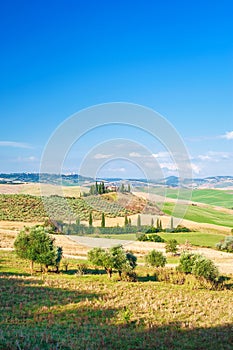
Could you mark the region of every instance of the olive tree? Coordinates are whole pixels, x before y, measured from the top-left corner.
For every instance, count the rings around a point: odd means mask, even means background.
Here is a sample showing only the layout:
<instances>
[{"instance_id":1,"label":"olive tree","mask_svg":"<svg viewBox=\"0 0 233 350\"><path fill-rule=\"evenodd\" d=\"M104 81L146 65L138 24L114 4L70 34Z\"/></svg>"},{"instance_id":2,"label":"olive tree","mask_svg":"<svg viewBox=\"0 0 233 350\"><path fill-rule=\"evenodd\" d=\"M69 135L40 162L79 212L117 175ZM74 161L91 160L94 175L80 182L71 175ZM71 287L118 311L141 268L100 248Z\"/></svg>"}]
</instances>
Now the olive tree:
<instances>
[{"instance_id":1,"label":"olive tree","mask_svg":"<svg viewBox=\"0 0 233 350\"><path fill-rule=\"evenodd\" d=\"M26 228L19 233L14 243L15 253L16 251L17 256L23 259L30 260L31 273L33 270L33 266L34 262L38 263L44 266L45 271L47 271L49 266L55 266L58 272L60 262L62 257L62 248L54 246L54 239L48 234L43 226L35 226L30 228Z\"/></svg>"},{"instance_id":2,"label":"olive tree","mask_svg":"<svg viewBox=\"0 0 233 350\"><path fill-rule=\"evenodd\" d=\"M110 278L113 272L113 269L118 271L120 278L123 271L128 272L136 267L136 262L137 258L133 254L129 252L126 253L121 245L120 245L110 248L111 249L95 248L91 249L88 253L88 260L94 265L103 267L107 273Z\"/></svg>"},{"instance_id":3,"label":"olive tree","mask_svg":"<svg viewBox=\"0 0 233 350\"><path fill-rule=\"evenodd\" d=\"M166 263L166 257L160 252L153 249L145 256L145 260L146 264L150 265L154 267L164 267Z\"/></svg>"}]
</instances>

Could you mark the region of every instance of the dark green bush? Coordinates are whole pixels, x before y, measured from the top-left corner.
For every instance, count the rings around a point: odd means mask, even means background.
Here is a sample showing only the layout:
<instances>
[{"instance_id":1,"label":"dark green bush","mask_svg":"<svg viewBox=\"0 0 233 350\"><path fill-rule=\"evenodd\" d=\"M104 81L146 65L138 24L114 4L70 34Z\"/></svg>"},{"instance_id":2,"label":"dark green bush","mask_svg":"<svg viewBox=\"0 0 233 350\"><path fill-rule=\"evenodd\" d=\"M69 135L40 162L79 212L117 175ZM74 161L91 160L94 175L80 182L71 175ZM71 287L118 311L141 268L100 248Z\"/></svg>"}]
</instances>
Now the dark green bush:
<instances>
[{"instance_id":1,"label":"dark green bush","mask_svg":"<svg viewBox=\"0 0 233 350\"><path fill-rule=\"evenodd\" d=\"M213 281L216 280L219 275L218 269L217 268L211 260L206 258L202 256L199 256L199 257L195 259L194 264L192 268L192 274L199 277L203 277L207 280Z\"/></svg>"},{"instance_id":2,"label":"dark green bush","mask_svg":"<svg viewBox=\"0 0 233 350\"><path fill-rule=\"evenodd\" d=\"M121 275L121 279L122 281L133 282L137 282L138 278L137 280L137 274L133 271L123 271Z\"/></svg>"},{"instance_id":3,"label":"dark green bush","mask_svg":"<svg viewBox=\"0 0 233 350\"><path fill-rule=\"evenodd\" d=\"M178 250L178 246L177 248L178 242L174 239L170 239L172 240L168 240L165 247L167 253L169 253L169 252L173 254L176 254Z\"/></svg>"},{"instance_id":4,"label":"dark green bush","mask_svg":"<svg viewBox=\"0 0 233 350\"><path fill-rule=\"evenodd\" d=\"M176 233L183 232L190 232L192 231L188 228L184 226L180 225L178 225L175 229L174 228L172 232Z\"/></svg>"},{"instance_id":5,"label":"dark green bush","mask_svg":"<svg viewBox=\"0 0 233 350\"><path fill-rule=\"evenodd\" d=\"M164 267L166 263L166 257L160 252L153 249L153 250L148 253L145 257L145 262L149 265L156 267Z\"/></svg>"},{"instance_id":6,"label":"dark green bush","mask_svg":"<svg viewBox=\"0 0 233 350\"><path fill-rule=\"evenodd\" d=\"M147 234L143 233L145 234L138 235L138 238L136 238L140 241L158 242L165 242L165 240L163 238L156 234Z\"/></svg>"},{"instance_id":7,"label":"dark green bush","mask_svg":"<svg viewBox=\"0 0 233 350\"><path fill-rule=\"evenodd\" d=\"M196 258L200 257L199 256L198 254L188 253L190 252L184 252L183 254L182 252L179 263L178 270L183 272L186 273L192 273L192 269Z\"/></svg>"},{"instance_id":8,"label":"dark green bush","mask_svg":"<svg viewBox=\"0 0 233 350\"><path fill-rule=\"evenodd\" d=\"M207 280L212 281L216 280L219 275L218 269L217 268L214 264L212 260L208 259L203 256L198 254L194 254L185 252L181 256L179 265L177 269L185 273L190 273L197 277L202 277L206 279Z\"/></svg>"}]
</instances>

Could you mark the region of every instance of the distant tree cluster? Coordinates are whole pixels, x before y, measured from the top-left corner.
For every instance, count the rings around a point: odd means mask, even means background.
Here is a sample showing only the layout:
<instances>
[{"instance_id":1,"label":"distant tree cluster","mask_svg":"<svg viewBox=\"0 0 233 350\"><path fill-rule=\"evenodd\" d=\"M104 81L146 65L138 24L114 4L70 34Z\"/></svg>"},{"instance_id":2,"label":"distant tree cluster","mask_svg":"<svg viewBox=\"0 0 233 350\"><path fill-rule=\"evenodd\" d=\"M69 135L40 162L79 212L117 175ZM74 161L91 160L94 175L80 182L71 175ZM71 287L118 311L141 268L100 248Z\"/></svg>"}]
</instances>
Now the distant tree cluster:
<instances>
[{"instance_id":1,"label":"distant tree cluster","mask_svg":"<svg viewBox=\"0 0 233 350\"><path fill-rule=\"evenodd\" d=\"M100 195L106 193L107 191L106 187L103 181L99 183L96 180L95 184L91 185L89 193L91 195Z\"/></svg>"},{"instance_id":2,"label":"distant tree cluster","mask_svg":"<svg viewBox=\"0 0 233 350\"><path fill-rule=\"evenodd\" d=\"M124 193L130 193L131 192L131 188L130 184L124 185L126 184L122 183L119 189L119 192Z\"/></svg>"}]
</instances>

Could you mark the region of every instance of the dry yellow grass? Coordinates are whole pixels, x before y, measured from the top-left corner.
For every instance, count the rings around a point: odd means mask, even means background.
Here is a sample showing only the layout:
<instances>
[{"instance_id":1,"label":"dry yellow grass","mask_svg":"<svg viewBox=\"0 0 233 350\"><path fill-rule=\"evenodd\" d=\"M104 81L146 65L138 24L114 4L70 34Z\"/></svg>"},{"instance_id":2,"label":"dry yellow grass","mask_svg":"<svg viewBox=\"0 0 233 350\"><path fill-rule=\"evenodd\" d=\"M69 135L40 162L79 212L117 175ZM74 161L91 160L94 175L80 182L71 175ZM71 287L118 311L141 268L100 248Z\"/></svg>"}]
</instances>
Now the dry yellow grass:
<instances>
[{"instance_id":1,"label":"dry yellow grass","mask_svg":"<svg viewBox=\"0 0 233 350\"><path fill-rule=\"evenodd\" d=\"M4 184L0 184L0 193L3 194L26 194L38 196L45 195L56 195L54 194L70 197L79 197L80 195L80 191L83 192L88 190L79 186L59 186L48 184L30 183L26 183L24 184L12 185Z\"/></svg>"}]
</instances>

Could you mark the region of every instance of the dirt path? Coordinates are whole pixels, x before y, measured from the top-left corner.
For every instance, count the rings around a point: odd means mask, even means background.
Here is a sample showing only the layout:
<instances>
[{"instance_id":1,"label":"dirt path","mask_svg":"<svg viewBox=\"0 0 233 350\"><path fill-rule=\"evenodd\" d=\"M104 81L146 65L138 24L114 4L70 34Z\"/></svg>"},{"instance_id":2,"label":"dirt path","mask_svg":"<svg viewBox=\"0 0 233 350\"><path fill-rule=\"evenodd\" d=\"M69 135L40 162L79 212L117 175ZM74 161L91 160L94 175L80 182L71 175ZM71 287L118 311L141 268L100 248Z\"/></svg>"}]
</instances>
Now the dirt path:
<instances>
[{"instance_id":1,"label":"dirt path","mask_svg":"<svg viewBox=\"0 0 233 350\"><path fill-rule=\"evenodd\" d=\"M69 239L74 241L78 243L78 244L85 245L85 246L93 248L94 247L109 248L118 245L124 245L122 246L128 245L133 243L133 241L122 240L118 239L98 238L87 237L81 236L77 236L71 235L73 236L69 236Z\"/></svg>"}]
</instances>

